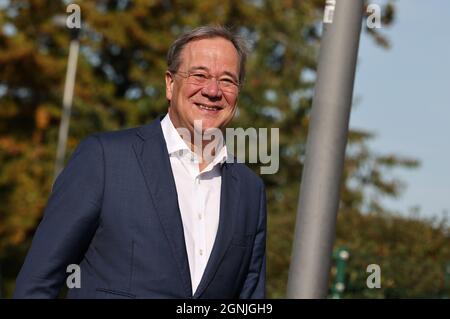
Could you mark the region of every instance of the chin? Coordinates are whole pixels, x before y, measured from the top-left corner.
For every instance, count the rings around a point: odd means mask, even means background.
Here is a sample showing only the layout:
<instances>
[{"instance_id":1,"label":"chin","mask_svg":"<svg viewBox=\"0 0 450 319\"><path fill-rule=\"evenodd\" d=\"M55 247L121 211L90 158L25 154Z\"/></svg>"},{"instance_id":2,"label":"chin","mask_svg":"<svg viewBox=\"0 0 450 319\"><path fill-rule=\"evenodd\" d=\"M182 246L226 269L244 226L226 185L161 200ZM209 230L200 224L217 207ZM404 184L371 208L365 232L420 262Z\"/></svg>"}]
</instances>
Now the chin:
<instances>
[{"instance_id":1,"label":"chin","mask_svg":"<svg viewBox=\"0 0 450 319\"><path fill-rule=\"evenodd\" d=\"M223 121L215 118L212 118L208 116L201 116L201 115L196 117L193 123L195 123L195 121L201 121L202 125L202 130L203 132L208 129L215 128L219 128L223 125Z\"/></svg>"},{"instance_id":2,"label":"chin","mask_svg":"<svg viewBox=\"0 0 450 319\"><path fill-rule=\"evenodd\" d=\"M221 125L219 124L212 123L208 121L203 121L202 126L202 131L204 134L207 130L214 129L221 129Z\"/></svg>"}]
</instances>

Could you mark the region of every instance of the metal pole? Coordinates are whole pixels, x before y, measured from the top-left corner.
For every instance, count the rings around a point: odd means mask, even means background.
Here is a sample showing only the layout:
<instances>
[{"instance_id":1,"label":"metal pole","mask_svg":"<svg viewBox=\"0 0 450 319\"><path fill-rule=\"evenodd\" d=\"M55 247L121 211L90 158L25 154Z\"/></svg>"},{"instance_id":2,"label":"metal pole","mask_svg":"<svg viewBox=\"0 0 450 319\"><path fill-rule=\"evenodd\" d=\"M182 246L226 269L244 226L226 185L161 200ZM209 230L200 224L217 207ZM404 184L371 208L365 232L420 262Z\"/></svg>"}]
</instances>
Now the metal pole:
<instances>
[{"instance_id":1,"label":"metal pole","mask_svg":"<svg viewBox=\"0 0 450 319\"><path fill-rule=\"evenodd\" d=\"M356 64L363 13L363 0L327 0L326 16L320 50L316 85L306 149L306 159L302 179L293 246L292 258L289 273L287 292L287 298L325 298L327 294L332 251L335 235L336 220L339 202L340 186L345 154Z\"/></svg>"},{"instance_id":2,"label":"metal pole","mask_svg":"<svg viewBox=\"0 0 450 319\"><path fill-rule=\"evenodd\" d=\"M55 180L62 170L64 166L65 155L71 112L73 97L78 56L79 52L79 43L78 39L75 35L70 43L69 55L65 83L63 102L63 108L59 130L56 160L54 175Z\"/></svg>"},{"instance_id":3,"label":"metal pole","mask_svg":"<svg viewBox=\"0 0 450 319\"><path fill-rule=\"evenodd\" d=\"M1 262L0 264L0 299L3 299L3 280L2 271Z\"/></svg>"}]
</instances>

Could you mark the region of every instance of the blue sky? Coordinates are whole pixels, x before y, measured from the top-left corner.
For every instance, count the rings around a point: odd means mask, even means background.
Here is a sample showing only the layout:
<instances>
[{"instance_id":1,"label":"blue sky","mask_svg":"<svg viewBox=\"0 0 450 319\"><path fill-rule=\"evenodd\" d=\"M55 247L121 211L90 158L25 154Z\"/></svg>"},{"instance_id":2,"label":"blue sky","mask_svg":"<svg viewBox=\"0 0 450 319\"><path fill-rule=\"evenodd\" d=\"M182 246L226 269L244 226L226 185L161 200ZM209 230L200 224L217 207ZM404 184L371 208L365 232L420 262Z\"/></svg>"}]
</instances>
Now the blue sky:
<instances>
[{"instance_id":1,"label":"blue sky","mask_svg":"<svg viewBox=\"0 0 450 319\"><path fill-rule=\"evenodd\" d=\"M390 28L384 27L380 31L389 38L392 46L388 51L378 47L366 34L362 35L355 83L354 96L359 102L353 107L350 123L350 128L363 128L376 134L375 139L369 144L372 150L378 153L393 153L416 158L422 162L418 169L410 170L399 169L392 171L393 175L402 179L408 186L400 197L394 200L384 199L383 203L390 209L406 214L415 206L420 208L421 216L441 216L444 210L450 211L450 1L438 0L398 0L396 21ZM381 1L369 1L374 4Z\"/></svg>"}]
</instances>

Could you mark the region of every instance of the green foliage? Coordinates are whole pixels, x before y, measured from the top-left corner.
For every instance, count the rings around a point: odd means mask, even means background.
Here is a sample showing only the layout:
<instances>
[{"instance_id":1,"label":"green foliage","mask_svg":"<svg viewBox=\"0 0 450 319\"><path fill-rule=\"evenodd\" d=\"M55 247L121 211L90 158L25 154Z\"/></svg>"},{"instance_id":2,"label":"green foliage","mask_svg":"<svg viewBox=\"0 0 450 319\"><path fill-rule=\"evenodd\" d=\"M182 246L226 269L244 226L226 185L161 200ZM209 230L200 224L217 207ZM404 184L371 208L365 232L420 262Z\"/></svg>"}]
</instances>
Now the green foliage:
<instances>
[{"instance_id":1,"label":"green foliage","mask_svg":"<svg viewBox=\"0 0 450 319\"><path fill-rule=\"evenodd\" d=\"M405 218L379 213L363 215L356 211L349 210L340 212L337 233L336 246L346 246L350 252L350 258L348 262L347 283L343 298L442 298L450 296L450 286L445 287L445 275L444 268L450 257L449 232L449 224L446 218L439 220L426 220L414 218ZM371 264L379 264L381 271L381 289L367 289L366 280L370 273L366 273L366 267Z\"/></svg>"},{"instance_id":2,"label":"green foliage","mask_svg":"<svg viewBox=\"0 0 450 319\"><path fill-rule=\"evenodd\" d=\"M268 288L270 297L284 297L291 246L312 96L320 36L320 23L323 13L324 0L290 0L276 1L260 0L200 1L98 0L77 2L81 7L82 30L80 34L81 52L78 62L77 78L68 145L69 155L81 139L94 132L137 126L148 122L167 110L163 78L166 68L165 55L171 42L185 30L204 24L222 24L235 29L248 38L253 52L248 61L247 79L239 99L240 111L233 125L245 127L278 127L280 131L280 169L277 174L264 176L268 192L269 223L268 238ZM0 258L7 296L11 295L15 278L35 229L42 215L51 186L70 34L67 29L55 23L55 17L66 14L65 2L53 0L10 0L8 5L0 8L0 63L0 203ZM432 227L424 222L396 218L395 231L404 231L405 239L400 240L387 225L392 218L384 215L363 215L383 212L375 196L398 196L403 184L389 177L390 170L399 167L416 167L418 162L393 155L376 155L366 147L371 135L366 132L351 132L343 181L340 219L338 227L338 243L345 243L356 257L359 249L366 259L355 261L350 278L354 286L348 296L359 297L373 296L368 291L358 286L365 274L366 263L382 256L386 273L386 285L392 288L374 296L381 297L419 295L436 291L427 286L407 284L396 276L403 276L401 260L419 262L418 252L435 272L425 283L435 280L440 283L437 268L443 255L444 229ZM383 24L388 25L394 18L393 5L384 6ZM366 33L382 46L389 46L386 38L371 29ZM418 229L417 237L408 231L412 224ZM432 248L423 247L425 233ZM381 255L385 246L392 247L388 255ZM8 34L5 27L17 30Z\"/></svg>"}]
</instances>

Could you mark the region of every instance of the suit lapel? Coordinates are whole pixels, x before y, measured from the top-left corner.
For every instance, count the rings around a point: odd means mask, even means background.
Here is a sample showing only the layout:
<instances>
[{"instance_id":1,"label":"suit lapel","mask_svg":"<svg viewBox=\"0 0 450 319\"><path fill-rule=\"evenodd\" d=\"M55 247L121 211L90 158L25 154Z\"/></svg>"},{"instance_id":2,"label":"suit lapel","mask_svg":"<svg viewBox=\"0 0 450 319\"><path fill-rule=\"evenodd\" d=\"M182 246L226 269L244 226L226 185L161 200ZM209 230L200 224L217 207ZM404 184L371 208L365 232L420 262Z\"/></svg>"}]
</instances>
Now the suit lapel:
<instances>
[{"instance_id":1,"label":"suit lapel","mask_svg":"<svg viewBox=\"0 0 450 319\"><path fill-rule=\"evenodd\" d=\"M162 132L159 118L152 123L141 128L137 133L142 139L135 143L133 147L145 178L147 187L156 208L156 212L158 216L165 234L169 243L180 273L185 290L188 296L192 296L192 290L188 259L186 249L182 221L178 204L178 200L175 183L166 146Z\"/></svg>"},{"instance_id":2,"label":"suit lapel","mask_svg":"<svg viewBox=\"0 0 450 319\"><path fill-rule=\"evenodd\" d=\"M233 164L229 163L224 163L222 167L222 179L220 205L219 225L212 251L203 275L198 287L193 298L199 298L213 278L227 249L230 244L234 228L235 214L237 213L240 193L239 189L239 179L233 168Z\"/></svg>"}]
</instances>

